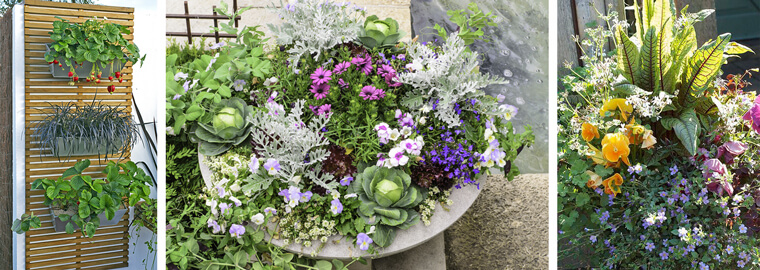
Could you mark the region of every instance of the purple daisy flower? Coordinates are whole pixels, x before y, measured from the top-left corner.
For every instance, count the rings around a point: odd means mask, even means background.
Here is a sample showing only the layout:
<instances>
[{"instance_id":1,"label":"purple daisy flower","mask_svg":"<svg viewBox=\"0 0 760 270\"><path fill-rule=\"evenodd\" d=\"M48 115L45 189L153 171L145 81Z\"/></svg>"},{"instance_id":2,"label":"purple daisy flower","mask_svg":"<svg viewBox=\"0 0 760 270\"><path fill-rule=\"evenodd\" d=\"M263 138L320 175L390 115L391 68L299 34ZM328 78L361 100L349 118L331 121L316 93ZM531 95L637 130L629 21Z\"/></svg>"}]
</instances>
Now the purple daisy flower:
<instances>
[{"instance_id":1,"label":"purple daisy flower","mask_svg":"<svg viewBox=\"0 0 760 270\"><path fill-rule=\"evenodd\" d=\"M325 83L326 84L315 84L311 85L311 87L310 92L314 93L314 97L318 100L326 97L329 92L330 87L329 85Z\"/></svg>"},{"instance_id":2,"label":"purple daisy flower","mask_svg":"<svg viewBox=\"0 0 760 270\"><path fill-rule=\"evenodd\" d=\"M326 116L331 112L331 104L326 104L319 106L319 107L317 111L317 115L321 115L324 114L326 118Z\"/></svg>"},{"instance_id":3,"label":"purple daisy flower","mask_svg":"<svg viewBox=\"0 0 760 270\"><path fill-rule=\"evenodd\" d=\"M331 78L332 73L330 70L326 70L321 67L318 67L315 72L310 75L310 77L313 81L313 84L321 85L322 84L326 84Z\"/></svg>"},{"instance_id":4,"label":"purple daisy flower","mask_svg":"<svg viewBox=\"0 0 760 270\"><path fill-rule=\"evenodd\" d=\"M338 64L337 64L332 72L339 75L346 71L351 65L351 63L346 61L343 62Z\"/></svg>"},{"instance_id":5,"label":"purple daisy flower","mask_svg":"<svg viewBox=\"0 0 760 270\"><path fill-rule=\"evenodd\" d=\"M373 70L371 57L369 55L365 55L365 57L364 58L360 57L354 57L351 62L353 64L357 66L357 70L360 70L366 74L364 75L369 75L372 71Z\"/></svg>"},{"instance_id":6,"label":"purple daisy flower","mask_svg":"<svg viewBox=\"0 0 760 270\"><path fill-rule=\"evenodd\" d=\"M370 85L363 87L359 95L365 100L378 100L385 97L385 94L383 90Z\"/></svg>"},{"instance_id":7,"label":"purple daisy flower","mask_svg":"<svg viewBox=\"0 0 760 270\"><path fill-rule=\"evenodd\" d=\"M759 96L755 99L753 107L752 107L748 112L743 115L743 119L751 122L752 123L752 127L755 132L760 133L760 96Z\"/></svg>"},{"instance_id":8,"label":"purple daisy flower","mask_svg":"<svg viewBox=\"0 0 760 270\"><path fill-rule=\"evenodd\" d=\"M339 87L344 89L348 88L349 84L345 82L341 77L338 81L338 85L341 86Z\"/></svg>"}]
</instances>

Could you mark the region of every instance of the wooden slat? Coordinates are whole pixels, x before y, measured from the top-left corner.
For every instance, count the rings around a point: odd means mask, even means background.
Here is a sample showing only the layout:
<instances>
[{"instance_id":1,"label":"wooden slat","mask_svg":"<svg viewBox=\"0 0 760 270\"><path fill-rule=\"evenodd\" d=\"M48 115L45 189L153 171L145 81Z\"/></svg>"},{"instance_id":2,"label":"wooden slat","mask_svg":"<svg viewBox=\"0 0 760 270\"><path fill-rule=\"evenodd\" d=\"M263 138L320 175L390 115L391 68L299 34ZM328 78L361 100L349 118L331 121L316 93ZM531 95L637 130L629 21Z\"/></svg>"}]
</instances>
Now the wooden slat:
<instances>
[{"instance_id":1,"label":"wooden slat","mask_svg":"<svg viewBox=\"0 0 760 270\"><path fill-rule=\"evenodd\" d=\"M61 235L70 236L64 232L56 232L53 227L52 221L48 221L46 225L50 228L42 229L37 229L28 231L27 233L30 237L30 241L38 241L45 237L49 237L54 239L60 237ZM123 231L125 229L122 227L129 225L128 216L125 215L122 220L116 225L104 227L99 227L95 233L104 234L119 232ZM74 234L81 233L80 230L76 230ZM51 235L53 234L59 234L57 235Z\"/></svg>"},{"instance_id":2,"label":"wooden slat","mask_svg":"<svg viewBox=\"0 0 760 270\"><path fill-rule=\"evenodd\" d=\"M60 19L51 16L41 15L29 14L25 14L25 18L27 21L46 22L51 23L55 21L59 21ZM113 23L126 26L134 26L134 21L113 20L109 19L110 20L103 20L104 22L109 23ZM86 21L91 18L80 18L72 17L62 16L60 17L74 23L82 23Z\"/></svg>"},{"instance_id":3,"label":"wooden slat","mask_svg":"<svg viewBox=\"0 0 760 270\"><path fill-rule=\"evenodd\" d=\"M57 2L46 1L36 0L26 0L25 2L27 6L46 7L62 9L77 9L97 11L104 11L126 13L134 13L134 8L128 7L120 7L97 5L93 5L77 4Z\"/></svg>"},{"instance_id":4,"label":"wooden slat","mask_svg":"<svg viewBox=\"0 0 760 270\"><path fill-rule=\"evenodd\" d=\"M94 260L122 256L126 257L129 253L127 249L119 252L113 252L101 254L82 256L47 261L33 262L27 262L27 267L32 268L53 266L55 265L67 263L75 263L84 261L89 260ZM88 254L93 252L94 251L89 251ZM64 257L66 255L60 254Z\"/></svg>"},{"instance_id":5,"label":"wooden slat","mask_svg":"<svg viewBox=\"0 0 760 270\"><path fill-rule=\"evenodd\" d=\"M31 250L27 251L27 256L32 256L48 254L48 253L63 252L76 248L77 249L83 249L96 247L101 246L106 246L124 244L128 244L130 239L119 239L117 240L113 240L100 242L96 242L80 244L68 244L64 246L47 248L45 249L39 249Z\"/></svg>"},{"instance_id":6,"label":"wooden slat","mask_svg":"<svg viewBox=\"0 0 760 270\"><path fill-rule=\"evenodd\" d=\"M52 30L53 26L51 22L39 22L29 21L24 25L25 29L37 29ZM126 26L128 27L126 28L130 30L130 32L134 32L134 27L132 26ZM31 50L38 50L33 47L32 46ZM43 49L41 50L44 50L44 46Z\"/></svg>"},{"instance_id":7,"label":"wooden slat","mask_svg":"<svg viewBox=\"0 0 760 270\"><path fill-rule=\"evenodd\" d=\"M98 179L106 176L101 172L109 160L124 162L128 160L129 152L116 157L83 156L72 159L49 156L49 149L42 148L33 135L34 125L45 118L51 111L50 106L67 104L71 101L78 105L86 105L91 103L93 98L100 104L125 108L126 113L131 113L132 97L132 63L128 63L122 73L126 74L122 83L109 81L105 78L101 78L101 84L87 83L83 81L73 86L65 79L54 79L49 73L49 66L44 59L45 48L44 44L52 41L48 35L54 21L58 21L58 16L76 23L80 23L95 16L108 18L107 22L124 25L134 32L133 8L113 7L52 2L36 0L25 0L25 7L25 84L25 99L26 143L25 147L26 177L26 210L37 212L42 222L42 228L30 230L25 237L27 251L26 264L27 269L110 269L118 267L128 267L128 250L129 240L125 237L128 232L129 214L125 215L117 225L100 227L93 238L82 237L79 231L72 235L55 232L52 226L52 217L44 203L44 190L31 190L31 182L42 177L57 178L64 171L72 166L79 160L87 158L94 162L84 173ZM105 88L110 85L118 86L113 94L109 94ZM131 34L124 37L130 41L135 37Z\"/></svg>"},{"instance_id":8,"label":"wooden slat","mask_svg":"<svg viewBox=\"0 0 760 270\"><path fill-rule=\"evenodd\" d=\"M64 9L58 8L54 9L41 7L30 6L24 9L25 14L37 14L59 16L89 17L96 17L101 18L106 17L110 19L120 19L129 20L133 19L133 16L129 14L114 12L86 11L75 9Z\"/></svg>"}]
</instances>

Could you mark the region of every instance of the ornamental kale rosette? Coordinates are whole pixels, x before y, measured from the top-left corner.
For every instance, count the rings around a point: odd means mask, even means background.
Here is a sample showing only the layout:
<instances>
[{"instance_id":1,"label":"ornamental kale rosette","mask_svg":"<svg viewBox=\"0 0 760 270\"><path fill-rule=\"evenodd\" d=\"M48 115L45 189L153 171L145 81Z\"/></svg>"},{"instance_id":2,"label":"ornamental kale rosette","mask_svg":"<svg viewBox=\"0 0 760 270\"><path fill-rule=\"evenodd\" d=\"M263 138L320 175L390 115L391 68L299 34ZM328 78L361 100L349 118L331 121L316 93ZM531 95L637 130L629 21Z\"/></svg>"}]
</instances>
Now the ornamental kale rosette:
<instances>
[{"instance_id":1,"label":"ornamental kale rosette","mask_svg":"<svg viewBox=\"0 0 760 270\"><path fill-rule=\"evenodd\" d=\"M492 84L504 84L506 80L479 72L479 55L468 48L466 43L482 36L482 28L492 25L492 15L480 12L475 4L469 6L473 13L460 12L463 24L457 32L445 33L438 43L398 42L403 32L392 18L380 19L375 16L364 19L364 10L354 6L311 0L291 3L275 10L284 21L279 26L269 25L275 36L268 40L255 26L235 30L231 24L222 24L222 30L237 34L238 38L211 46L213 51L179 65L180 55L169 55L167 77L167 132L177 139L197 143L212 174L204 180L202 198L209 212L202 217L202 238L224 238L224 244L237 243L232 252L243 250L252 256L256 251L243 248L263 241L264 231L288 244L297 243L306 247L326 243L329 236L340 235L352 240L360 250L374 252L375 247L386 247L394 241L395 231L422 223L427 226L437 203L450 204L449 194L466 185L479 185L478 178L499 169L510 179L520 172L511 164L521 149L534 143L529 126L523 134L516 133L510 120L518 112L516 107L501 103L504 96L495 97L485 94L483 88ZM239 104L242 99L250 108Z\"/></svg>"},{"instance_id":2,"label":"ornamental kale rosette","mask_svg":"<svg viewBox=\"0 0 760 270\"><path fill-rule=\"evenodd\" d=\"M757 208L760 204L760 166L757 162L760 148L760 131L757 127L760 98L751 91L744 92L747 83L743 80L749 73L723 76L720 68L726 59L752 50L730 40L731 34L724 34L701 45L697 44L694 25L712 13L710 9L694 14L683 12L677 14L672 0L644 0L641 7L635 5L636 25L618 21L615 12L605 16L606 26L586 30L591 38L578 43L586 53L583 57L584 66L570 70L572 74L563 78L559 105L558 209L560 259L584 258L584 263L593 268L700 269L758 268L760 255L757 238L760 227ZM616 51L605 51L607 40L613 40ZM593 250L588 258L576 253L581 249Z\"/></svg>"}]
</instances>

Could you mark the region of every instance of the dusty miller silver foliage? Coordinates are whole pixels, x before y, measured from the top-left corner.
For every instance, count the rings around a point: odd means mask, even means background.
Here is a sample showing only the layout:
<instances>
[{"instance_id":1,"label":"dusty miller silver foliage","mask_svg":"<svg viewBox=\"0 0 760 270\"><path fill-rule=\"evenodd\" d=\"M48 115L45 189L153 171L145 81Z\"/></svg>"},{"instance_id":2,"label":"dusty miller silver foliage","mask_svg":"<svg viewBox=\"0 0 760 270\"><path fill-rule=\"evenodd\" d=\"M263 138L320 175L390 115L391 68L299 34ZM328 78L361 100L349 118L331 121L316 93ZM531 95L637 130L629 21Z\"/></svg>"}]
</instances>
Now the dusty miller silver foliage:
<instances>
[{"instance_id":1,"label":"dusty miller silver foliage","mask_svg":"<svg viewBox=\"0 0 760 270\"><path fill-rule=\"evenodd\" d=\"M430 47L417 43L411 43L407 52L407 58L413 61L406 66L412 71L399 74L398 81L402 83L412 85L416 90L409 92L402 102L403 105L413 110L420 109L438 100L435 110L435 116L450 126L460 126L460 119L454 109L456 102L463 106L466 101L482 98L485 94L481 89L492 84L505 84L509 82L502 78L479 72L478 54L474 52L467 52L465 42L455 33L449 36L439 53L434 52ZM488 113L497 113L490 110Z\"/></svg>"},{"instance_id":2,"label":"dusty miller silver foliage","mask_svg":"<svg viewBox=\"0 0 760 270\"><path fill-rule=\"evenodd\" d=\"M269 23L268 26L277 37L277 44L282 45L294 44L288 51L290 55L289 59L295 69L301 56L305 54L309 55L314 54L316 60L322 52L339 44L355 41L362 26L361 20L364 16L364 9L344 3L334 3L322 0L299 0L276 9L284 22L279 27Z\"/></svg>"},{"instance_id":3,"label":"dusty miller silver foliage","mask_svg":"<svg viewBox=\"0 0 760 270\"><path fill-rule=\"evenodd\" d=\"M265 159L272 158L278 160L281 168L277 175L280 180L294 186L299 186L303 175L314 183L329 190L337 187L337 181L333 181L333 175L326 173L318 174L313 172L321 171L322 163L329 156L330 152L324 148L330 142L320 132L329 121L330 115L315 117L306 125L302 120L304 100L299 100L287 115L283 106L272 101L266 104L267 112L258 113L253 122L254 126L252 137L256 151Z\"/></svg>"}]
</instances>

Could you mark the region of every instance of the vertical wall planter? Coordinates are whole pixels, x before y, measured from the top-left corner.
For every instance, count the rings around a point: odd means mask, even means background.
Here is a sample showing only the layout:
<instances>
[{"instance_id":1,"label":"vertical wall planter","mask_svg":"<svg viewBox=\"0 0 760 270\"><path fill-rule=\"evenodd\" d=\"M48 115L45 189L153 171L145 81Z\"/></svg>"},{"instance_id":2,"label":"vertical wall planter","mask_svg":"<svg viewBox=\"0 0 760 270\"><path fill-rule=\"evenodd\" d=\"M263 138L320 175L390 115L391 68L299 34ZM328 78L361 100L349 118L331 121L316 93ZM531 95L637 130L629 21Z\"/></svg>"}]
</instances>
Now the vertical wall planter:
<instances>
[{"instance_id":1,"label":"vertical wall planter","mask_svg":"<svg viewBox=\"0 0 760 270\"><path fill-rule=\"evenodd\" d=\"M122 60L115 60L112 64L106 63L104 67L101 61L94 62L84 61L80 66L75 67L75 72L78 74L89 74L93 68L93 64L101 67L101 72L104 74L110 74L113 72L119 71L123 69L125 65ZM55 78L69 78L68 73L70 70L70 66L66 64L63 57L58 57L58 61L61 63L61 67L55 64L49 64L50 70L51 75ZM46 52L51 50L50 45L52 44L45 44Z\"/></svg>"},{"instance_id":2,"label":"vertical wall planter","mask_svg":"<svg viewBox=\"0 0 760 270\"><path fill-rule=\"evenodd\" d=\"M115 212L114 217L110 220L106 218L105 213L98 214L98 218L100 219L100 226L110 226L117 225L125 214L130 209L120 209ZM66 230L65 228L68 223L72 223L76 231L81 228L73 222L69 220L64 222L56 215L56 211L51 208L50 212L53 218L53 222L54 228L56 232L65 232ZM73 213L65 213L70 215Z\"/></svg>"},{"instance_id":3,"label":"vertical wall planter","mask_svg":"<svg viewBox=\"0 0 760 270\"><path fill-rule=\"evenodd\" d=\"M48 49L46 45L52 42L49 35L57 16L75 23L80 23L94 17L101 18L108 17L107 21L123 25L134 31L134 8L63 3L35 0L26 0L23 5L17 6L14 20L24 23L20 51L13 54L21 55L22 59L13 63L14 74L21 74L15 78L14 95L20 96L19 108L14 108L14 112L21 121L15 127L14 145L23 145L13 160L21 164L14 167L17 189L23 189L22 197L13 201L25 201L23 209L40 217L42 228L30 230L14 242L14 269L85 269L89 268L106 269L129 267L129 216L126 208L109 223L101 216L102 223L93 238L84 237L78 229L73 235L58 231L67 224L56 224L58 220L44 204L44 190L31 190L31 182L37 179L56 177L82 159L90 159L94 163L83 172L94 178L106 177L101 173L108 161L126 162L132 154L128 151L105 157L96 154L106 146L80 147L65 143L66 147L54 150L43 146L33 134L36 125L52 112L53 106L72 103L82 105L95 103L123 108L126 113L132 113L132 63L122 64L123 82L112 82L107 85L80 82L75 85L69 85L68 70L58 67L66 71L64 78L57 78L51 75L51 67L43 56ZM83 155L60 158L52 154L75 150L78 148L96 149L96 153L80 153ZM109 94L105 87L115 85L114 92ZM126 40L132 41L134 35L125 35ZM53 68L53 74L59 71Z\"/></svg>"},{"instance_id":4,"label":"vertical wall planter","mask_svg":"<svg viewBox=\"0 0 760 270\"><path fill-rule=\"evenodd\" d=\"M112 142L101 141L101 142L94 145L83 141L78 138L69 138L57 137L57 145L52 150L53 155L58 157L81 156L94 156L92 155L100 156L116 154L123 145L123 140L119 140Z\"/></svg>"}]
</instances>

